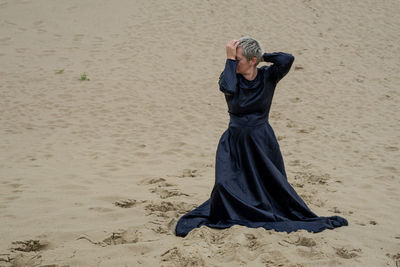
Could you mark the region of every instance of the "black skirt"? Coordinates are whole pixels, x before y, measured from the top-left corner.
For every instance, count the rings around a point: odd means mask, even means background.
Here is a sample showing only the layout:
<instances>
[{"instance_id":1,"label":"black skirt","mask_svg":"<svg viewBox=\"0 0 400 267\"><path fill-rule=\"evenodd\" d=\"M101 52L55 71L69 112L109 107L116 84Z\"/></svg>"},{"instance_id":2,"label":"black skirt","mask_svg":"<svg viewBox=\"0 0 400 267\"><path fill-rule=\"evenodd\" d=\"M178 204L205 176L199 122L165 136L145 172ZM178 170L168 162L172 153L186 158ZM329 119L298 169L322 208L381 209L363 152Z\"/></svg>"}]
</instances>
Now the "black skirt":
<instances>
[{"instance_id":1,"label":"black skirt","mask_svg":"<svg viewBox=\"0 0 400 267\"><path fill-rule=\"evenodd\" d=\"M176 227L176 235L185 236L193 229L204 225L214 228L227 228L236 224L254 228L261 227L278 231L290 232L302 229L312 232L318 232L328 229L348 225L347 220L339 216L319 217L311 211L287 181L284 164L279 146L273 130L265 117L253 115L242 117L231 115L229 127L222 135L219 142L216 155L215 184L209 199L197 208L180 218Z\"/></svg>"}]
</instances>

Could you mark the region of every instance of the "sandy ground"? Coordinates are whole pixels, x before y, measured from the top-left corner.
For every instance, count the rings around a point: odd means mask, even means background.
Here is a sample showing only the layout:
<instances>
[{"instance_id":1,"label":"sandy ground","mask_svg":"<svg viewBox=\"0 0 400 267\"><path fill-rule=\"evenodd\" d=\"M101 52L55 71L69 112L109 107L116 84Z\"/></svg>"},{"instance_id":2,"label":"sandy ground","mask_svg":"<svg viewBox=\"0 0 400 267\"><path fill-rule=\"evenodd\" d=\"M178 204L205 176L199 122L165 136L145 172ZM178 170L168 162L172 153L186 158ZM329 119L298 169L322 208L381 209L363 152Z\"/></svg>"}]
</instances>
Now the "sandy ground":
<instances>
[{"instance_id":1,"label":"sandy ground","mask_svg":"<svg viewBox=\"0 0 400 267\"><path fill-rule=\"evenodd\" d=\"M76 0L62 1L0 0L0 266L339 266L400 266L400 102L400 4L399 0L269 1L135 1ZM284 51L293 54L296 59L291 71L278 85L271 110L270 122L278 137L285 162L289 180L313 211L321 216L338 215L348 218L349 226L314 234L302 231L289 234L237 226L224 230L202 228L194 230L185 238L175 237L171 231L176 219L208 198L214 182L214 162L217 143L228 124L227 107L222 93L218 90L217 79L225 64L225 45L230 39L250 35L261 42L266 52ZM81 81L83 72L89 80Z\"/></svg>"}]
</instances>

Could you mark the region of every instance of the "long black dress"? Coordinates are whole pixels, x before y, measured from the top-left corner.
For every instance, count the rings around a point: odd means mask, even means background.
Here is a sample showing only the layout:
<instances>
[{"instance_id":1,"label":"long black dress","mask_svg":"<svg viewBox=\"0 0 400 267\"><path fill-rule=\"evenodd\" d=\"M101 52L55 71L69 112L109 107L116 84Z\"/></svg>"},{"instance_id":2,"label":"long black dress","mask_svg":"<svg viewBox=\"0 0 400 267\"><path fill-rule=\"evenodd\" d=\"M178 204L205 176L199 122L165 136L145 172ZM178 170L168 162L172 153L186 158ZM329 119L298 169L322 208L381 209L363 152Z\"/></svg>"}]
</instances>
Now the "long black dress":
<instances>
[{"instance_id":1,"label":"long black dress","mask_svg":"<svg viewBox=\"0 0 400 267\"><path fill-rule=\"evenodd\" d=\"M225 95L230 117L229 127L222 135L217 148L215 170L215 184L211 194L210 199L192 211L181 217L176 226L176 235L185 236L193 229L204 225L214 228L228 228L235 224L256 228L261 227L278 231L290 232L302 229L312 232L318 232L328 229L348 225L347 220L339 216L325 217L319 217L310 210L288 182L282 157L277 139L268 121L271 103L276 85L288 72L294 60L292 55L281 52L277 53L264 53L263 60L274 64L259 68L256 78L251 81L246 80L243 76L235 72L238 61L227 58L225 68L220 77L219 82L220 89Z\"/></svg>"}]
</instances>

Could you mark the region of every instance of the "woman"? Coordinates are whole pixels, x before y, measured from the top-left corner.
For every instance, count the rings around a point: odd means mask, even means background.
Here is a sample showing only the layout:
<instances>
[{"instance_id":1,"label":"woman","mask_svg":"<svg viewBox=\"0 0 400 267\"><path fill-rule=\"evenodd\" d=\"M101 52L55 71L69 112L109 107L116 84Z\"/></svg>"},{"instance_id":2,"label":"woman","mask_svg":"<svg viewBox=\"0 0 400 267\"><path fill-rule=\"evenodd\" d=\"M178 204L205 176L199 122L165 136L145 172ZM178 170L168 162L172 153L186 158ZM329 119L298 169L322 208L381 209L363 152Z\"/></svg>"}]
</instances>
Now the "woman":
<instances>
[{"instance_id":1,"label":"woman","mask_svg":"<svg viewBox=\"0 0 400 267\"><path fill-rule=\"evenodd\" d=\"M237 224L255 228L260 227L282 231L290 232L302 229L312 232L319 232L323 230L348 225L347 220L339 216L325 217L319 217L310 210L288 182L280 149L273 130L268 121L271 103L276 85L288 72L294 60L292 55L284 53L262 53L262 49L257 41L249 37L245 37L238 40L231 40L226 47L227 58L224 71L220 74L219 83L220 89L225 95L230 117L229 127L222 135L219 142L216 155L215 184L209 200L182 217L176 225L176 235L185 236L193 229L204 225L214 228L227 228ZM256 67L260 61L271 62L270 66Z\"/></svg>"}]
</instances>

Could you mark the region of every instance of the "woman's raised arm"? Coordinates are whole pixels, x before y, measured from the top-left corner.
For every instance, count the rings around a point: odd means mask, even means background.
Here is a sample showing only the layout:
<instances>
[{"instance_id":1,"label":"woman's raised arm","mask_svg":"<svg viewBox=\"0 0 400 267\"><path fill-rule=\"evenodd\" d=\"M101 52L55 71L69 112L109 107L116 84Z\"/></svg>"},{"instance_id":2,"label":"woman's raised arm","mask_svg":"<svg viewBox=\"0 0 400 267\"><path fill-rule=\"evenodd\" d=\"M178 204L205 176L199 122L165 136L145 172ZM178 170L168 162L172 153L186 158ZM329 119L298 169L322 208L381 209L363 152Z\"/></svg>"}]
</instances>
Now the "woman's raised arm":
<instances>
[{"instance_id":1,"label":"woman's raised arm","mask_svg":"<svg viewBox=\"0 0 400 267\"><path fill-rule=\"evenodd\" d=\"M226 94L233 94L236 92L237 82L236 73L236 69L238 62L236 59L236 50L239 43L237 40L231 40L226 46L226 51L227 57L225 67L219 78L219 82L220 90Z\"/></svg>"},{"instance_id":2,"label":"woman's raised arm","mask_svg":"<svg viewBox=\"0 0 400 267\"><path fill-rule=\"evenodd\" d=\"M267 70L271 72L272 78L277 82L285 76L289 71L294 61L294 56L290 54L281 52L277 52L273 53L264 53L262 58L264 62L269 62L274 63Z\"/></svg>"}]
</instances>

